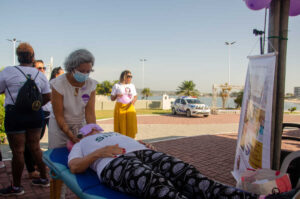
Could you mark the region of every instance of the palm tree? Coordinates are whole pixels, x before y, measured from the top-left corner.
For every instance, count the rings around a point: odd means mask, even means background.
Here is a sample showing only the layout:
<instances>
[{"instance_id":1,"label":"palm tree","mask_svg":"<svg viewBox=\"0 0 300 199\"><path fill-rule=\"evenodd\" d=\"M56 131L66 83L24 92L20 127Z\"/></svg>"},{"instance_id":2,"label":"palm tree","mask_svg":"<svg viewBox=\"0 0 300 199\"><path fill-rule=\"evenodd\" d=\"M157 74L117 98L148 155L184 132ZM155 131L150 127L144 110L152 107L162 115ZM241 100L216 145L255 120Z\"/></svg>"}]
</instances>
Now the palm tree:
<instances>
[{"instance_id":1,"label":"palm tree","mask_svg":"<svg viewBox=\"0 0 300 199\"><path fill-rule=\"evenodd\" d=\"M150 90L150 88L144 88L141 93L142 93L144 99L146 96L146 100L149 96L152 96L152 94Z\"/></svg>"},{"instance_id":2,"label":"palm tree","mask_svg":"<svg viewBox=\"0 0 300 199\"><path fill-rule=\"evenodd\" d=\"M220 95L222 98L222 107L224 110L227 103L229 96L230 92L232 88L229 84L228 86L228 83L226 83L221 87L222 89L221 93L220 91Z\"/></svg>"},{"instance_id":3,"label":"palm tree","mask_svg":"<svg viewBox=\"0 0 300 199\"><path fill-rule=\"evenodd\" d=\"M242 106L243 94L244 93L242 89L240 92L239 91L234 101L236 105L236 108L240 108Z\"/></svg>"},{"instance_id":4,"label":"palm tree","mask_svg":"<svg viewBox=\"0 0 300 199\"><path fill-rule=\"evenodd\" d=\"M111 93L113 85L118 82L118 80L112 81L113 82L107 80L105 81L101 82L103 83L98 84L96 89L96 93L100 95L104 95L109 96Z\"/></svg>"},{"instance_id":5,"label":"palm tree","mask_svg":"<svg viewBox=\"0 0 300 199\"><path fill-rule=\"evenodd\" d=\"M200 94L198 90L194 88L196 87L194 86L196 86L193 81L189 80L191 81L183 81L180 86L179 85L176 93L177 95L190 96L194 96L198 97Z\"/></svg>"}]
</instances>

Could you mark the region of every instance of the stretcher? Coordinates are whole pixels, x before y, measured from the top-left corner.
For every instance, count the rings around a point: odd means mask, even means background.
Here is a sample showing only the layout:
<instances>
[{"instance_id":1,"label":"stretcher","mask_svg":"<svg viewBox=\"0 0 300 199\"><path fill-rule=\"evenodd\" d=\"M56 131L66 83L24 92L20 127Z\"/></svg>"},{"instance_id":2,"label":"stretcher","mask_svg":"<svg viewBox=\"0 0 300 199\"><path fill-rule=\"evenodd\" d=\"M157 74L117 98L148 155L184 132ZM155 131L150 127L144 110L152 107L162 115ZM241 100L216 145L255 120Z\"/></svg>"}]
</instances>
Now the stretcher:
<instances>
[{"instance_id":1,"label":"stretcher","mask_svg":"<svg viewBox=\"0 0 300 199\"><path fill-rule=\"evenodd\" d=\"M70 188L79 198L84 199L109 199L113 198L132 199L137 199L136 197L123 193L113 190L100 182L96 173L92 169L87 169L84 173L78 174L73 174L69 171L67 160L68 162L68 155L69 153L66 147L61 148L49 149L43 153L43 160L50 170L50 176L54 181L54 185L56 180L60 180ZM55 186L50 189L50 198L57 198L57 192L61 191Z\"/></svg>"}]
</instances>

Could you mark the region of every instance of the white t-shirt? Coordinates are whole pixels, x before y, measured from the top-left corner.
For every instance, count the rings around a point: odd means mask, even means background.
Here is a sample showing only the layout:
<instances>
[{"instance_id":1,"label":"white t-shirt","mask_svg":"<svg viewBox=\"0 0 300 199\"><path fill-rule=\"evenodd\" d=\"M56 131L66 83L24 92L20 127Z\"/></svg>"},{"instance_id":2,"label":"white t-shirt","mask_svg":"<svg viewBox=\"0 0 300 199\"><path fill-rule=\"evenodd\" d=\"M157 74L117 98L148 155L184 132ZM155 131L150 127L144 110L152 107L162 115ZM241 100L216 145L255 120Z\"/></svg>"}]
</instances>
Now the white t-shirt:
<instances>
[{"instance_id":1,"label":"white t-shirt","mask_svg":"<svg viewBox=\"0 0 300 199\"><path fill-rule=\"evenodd\" d=\"M43 112L44 111L48 111L49 113L50 114L46 117L44 118L49 118L51 113L53 112L52 109L52 105L50 101L42 107Z\"/></svg>"},{"instance_id":2,"label":"white t-shirt","mask_svg":"<svg viewBox=\"0 0 300 199\"><path fill-rule=\"evenodd\" d=\"M98 83L97 81L90 78L86 80L84 85L80 88L79 89L77 94L75 96L75 91L76 87L72 86L68 80L67 79L66 73L50 81L51 86L59 93L63 96L64 120L65 119L67 124L75 124L80 123L85 120L85 108L90 98L91 93L96 89Z\"/></svg>"},{"instance_id":3,"label":"white t-shirt","mask_svg":"<svg viewBox=\"0 0 300 199\"><path fill-rule=\"evenodd\" d=\"M13 66L9 66L4 69L4 70L0 72L0 93L4 93L5 91L5 102L4 106L11 104L13 105L16 100L19 90L23 85L26 81L26 77L17 69ZM26 74L31 75L32 79L36 78L35 79L35 82L40 92L43 94L51 93L50 86L50 85L45 75L37 70L37 69L33 67L21 66L16 66ZM39 73L38 75L36 74ZM9 93L8 91L9 88Z\"/></svg>"},{"instance_id":4,"label":"white t-shirt","mask_svg":"<svg viewBox=\"0 0 300 199\"><path fill-rule=\"evenodd\" d=\"M131 84L124 84L118 83L114 85L112 89L111 95L115 95L119 94L126 95L130 98L130 101L132 101L135 95L136 96L137 94L134 84L130 83ZM117 101L122 103L122 101L118 98L117 97Z\"/></svg>"},{"instance_id":5,"label":"white t-shirt","mask_svg":"<svg viewBox=\"0 0 300 199\"><path fill-rule=\"evenodd\" d=\"M90 99L91 93L95 91L97 85L97 81L90 78L87 79L82 87L78 89L78 92L75 92L76 87L72 86L67 78L67 72L54 79L50 81L51 88L54 89L63 96L63 106L64 118L66 123L75 136L78 134L80 128L85 125L86 121L85 116L85 110L86 106ZM65 133L61 130L56 121L55 115L51 113L49 121L48 142L48 146L50 149L53 148L64 147L69 139Z\"/></svg>"},{"instance_id":6,"label":"white t-shirt","mask_svg":"<svg viewBox=\"0 0 300 199\"><path fill-rule=\"evenodd\" d=\"M119 147L124 148L126 149L126 153L132 152L134 151L147 149L146 146L131 138L114 132L109 132L105 133L100 133L93 135L88 136L84 138L79 142L74 145L68 157L68 162L75 158L80 158L84 157L98 149L107 146L112 145L119 144ZM101 173L104 168L108 163L114 159L115 158L100 158L90 165L90 168L94 170L97 174L100 180L101 180Z\"/></svg>"},{"instance_id":7,"label":"white t-shirt","mask_svg":"<svg viewBox=\"0 0 300 199\"><path fill-rule=\"evenodd\" d=\"M45 116L45 118L49 118L52 113L53 113L51 101L50 101L42 107L43 112L44 111L48 111L49 113L49 115L47 116ZM51 83L49 82L50 83L50 87L51 87Z\"/></svg>"}]
</instances>

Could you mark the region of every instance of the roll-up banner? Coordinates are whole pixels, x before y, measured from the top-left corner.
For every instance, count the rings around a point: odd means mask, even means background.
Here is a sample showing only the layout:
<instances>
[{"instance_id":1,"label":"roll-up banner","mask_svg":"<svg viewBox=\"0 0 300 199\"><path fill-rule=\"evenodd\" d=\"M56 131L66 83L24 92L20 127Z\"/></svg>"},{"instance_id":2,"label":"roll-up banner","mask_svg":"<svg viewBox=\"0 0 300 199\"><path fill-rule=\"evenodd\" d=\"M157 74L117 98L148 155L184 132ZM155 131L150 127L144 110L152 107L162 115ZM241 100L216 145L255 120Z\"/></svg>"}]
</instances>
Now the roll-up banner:
<instances>
[{"instance_id":1,"label":"roll-up banner","mask_svg":"<svg viewBox=\"0 0 300 199\"><path fill-rule=\"evenodd\" d=\"M235 157L234 169L232 173L235 179L239 181L241 173L247 169L270 168L270 160L271 128L272 110L274 81L276 57L275 53L256 56L249 56L249 62L246 79L244 90L242 106L239 125L237 145Z\"/></svg>"}]
</instances>

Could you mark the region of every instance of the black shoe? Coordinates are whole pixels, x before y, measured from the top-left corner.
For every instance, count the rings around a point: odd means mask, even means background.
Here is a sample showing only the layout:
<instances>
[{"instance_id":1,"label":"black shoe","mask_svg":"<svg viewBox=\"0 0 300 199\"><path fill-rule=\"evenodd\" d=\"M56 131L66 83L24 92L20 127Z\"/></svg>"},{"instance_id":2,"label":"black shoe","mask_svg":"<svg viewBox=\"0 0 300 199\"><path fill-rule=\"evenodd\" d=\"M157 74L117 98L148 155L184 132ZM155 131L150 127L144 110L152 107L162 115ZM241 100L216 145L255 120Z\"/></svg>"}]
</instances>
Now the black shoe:
<instances>
[{"instance_id":1,"label":"black shoe","mask_svg":"<svg viewBox=\"0 0 300 199\"><path fill-rule=\"evenodd\" d=\"M300 199L300 188L296 189L294 189L288 192L278 193L274 193L269 195L264 198L267 199Z\"/></svg>"},{"instance_id":2,"label":"black shoe","mask_svg":"<svg viewBox=\"0 0 300 199\"><path fill-rule=\"evenodd\" d=\"M19 187L17 190L15 189L11 186L10 186L6 188L0 189L0 196L8 196L19 195L23 195L24 193L24 189L23 187Z\"/></svg>"},{"instance_id":3,"label":"black shoe","mask_svg":"<svg viewBox=\"0 0 300 199\"><path fill-rule=\"evenodd\" d=\"M32 181L32 185L37 186L45 187L49 187L50 185L49 180L47 179L43 179L39 178L37 179L33 179Z\"/></svg>"}]
</instances>

